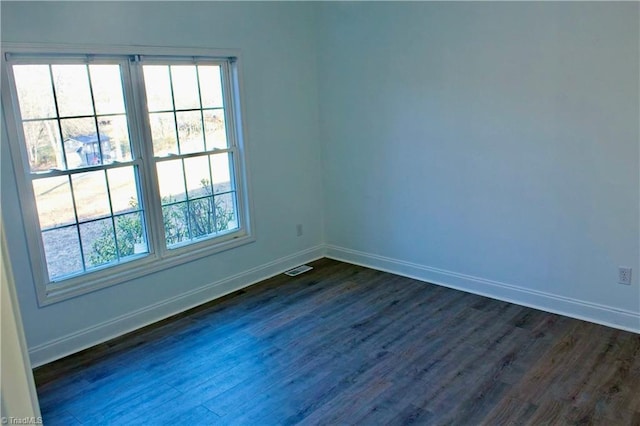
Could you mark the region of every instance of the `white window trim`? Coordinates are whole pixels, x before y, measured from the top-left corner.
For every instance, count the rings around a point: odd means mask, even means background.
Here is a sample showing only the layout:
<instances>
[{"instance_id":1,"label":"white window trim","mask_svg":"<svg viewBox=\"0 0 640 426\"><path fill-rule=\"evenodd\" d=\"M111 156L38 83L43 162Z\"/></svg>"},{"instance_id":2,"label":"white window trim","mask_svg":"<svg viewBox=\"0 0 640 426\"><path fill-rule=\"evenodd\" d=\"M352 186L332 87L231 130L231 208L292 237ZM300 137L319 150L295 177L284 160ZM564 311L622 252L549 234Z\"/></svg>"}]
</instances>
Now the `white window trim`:
<instances>
[{"instance_id":1,"label":"white window trim","mask_svg":"<svg viewBox=\"0 0 640 426\"><path fill-rule=\"evenodd\" d=\"M2 102L10 148L34 282L39 306L44 306L121 283L253 242L255 238L252 224L253 210L250 194L250 176L247 166L246 131L243 119L244 114L241 71L241 52L236 49L183 48L177 47L68 45L2 43ZM233 64L225 75L227 87L232 87L231 93L225 93L225 108L232 111L229 128L235 141L234 170L240 226L239 230L177 248L166 249L158 232L161 228L162 221L146 227L149 241L149 253L140 258L114 265L110 265L66 279L58 283L51 283L48 276L37 211L25 161L17 120L19 113L17 102L11 92L16 89L9 76L7 54L16 54L65 55L104 55L125 56L146 55L155 57L164 56L173 60L177 57L202 57L227 61ZM141 101L144 97L144 87L125 84L127 109L134 104L136 111L133 117L148 120ZM157 195L157 179L154 172L140 172L143 189L141 194L146 204L160 202L154 199ZM140 133L148 127L136 122L131 129L133 144L145 140L150 141L150 136ZM153 158L153 152L149 143L139 146L142 157ZM155 161L141 161L140 167L154 167ZM131 67L132 73L141 72L139 67ZM149 214L151 220L158 222L157 215ZM130 75L124 75L124 79L131 79Z\"/></svg>"}]
</instances>

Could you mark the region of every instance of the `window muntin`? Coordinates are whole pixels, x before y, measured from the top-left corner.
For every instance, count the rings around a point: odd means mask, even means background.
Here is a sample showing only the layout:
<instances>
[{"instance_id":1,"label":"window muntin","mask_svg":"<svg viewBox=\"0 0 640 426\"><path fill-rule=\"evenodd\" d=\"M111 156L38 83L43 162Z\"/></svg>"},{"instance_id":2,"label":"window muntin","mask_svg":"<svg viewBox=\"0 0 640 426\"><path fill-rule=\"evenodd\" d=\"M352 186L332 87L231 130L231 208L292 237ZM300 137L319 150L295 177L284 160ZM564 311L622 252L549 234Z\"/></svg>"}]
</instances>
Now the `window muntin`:
<instances>
[{"instance_id":1,"label":"window muntin","mask_svg":"<svg viewBox=\"0 0 640 426\"><path fill-rule=\"evenodd\" d=\"M186 243L234 231L239 228L237 194L235 186L234 145L229 143L223 85L222 70L225 64L207 63L147 63L143 60L143 69L148 112L158 184L161 200L166 246L170 249L178 248Z\"/></svg>"},{"instance_id":2,"label":"window muntin","mask_svg":"<svg viewBox=\"0 0 640 426\"><path fill-rule=\"evenodd\" d=\"M143 225L125 235L119 231L123 223L133 217L145 217L141 207L137 164L133 161L122 80L122 63L116 61L95 64L76 62L18 64L12 65L25 150L28 156L29 172L40 228L41 239L49 281L55 282L105 266L133 259L136 255L148 252L146 233ZM138 244L135 253L129 242L134 237Z\"/></svg>"},{"instance_id":3,"label":"window muntin","mask_svg":"<svg viewBox=\"0 0 640 426\"><path fill-rule=\"evenodd\" d=\"M6 54L10 97L3 92L3 102L19 125L9 131L16 171L23 169L24 177L17 176L39 301L46 304L132 278L252 241L248 224L246 185L241 179L242 153L238 144L239 129L238 85L235 59L210 59L177 57L168 62L165 55L155 65L173 79L166 88L181 94L170 93L171 106L160 91L147 99L143 66L153 56L128 56L69 54L48 56L30 53ZM181 163L183 193L173 193L174 199L163 203L158 167L173 160ZM173 133L173 150L155 151L153 131ZM97 226L103 231L99 237L109 256L97 256L92 248ZM93 149L82 158L66 153L78 148L78 142L92 145ZM51 252L64 241L65 262L56 262ZM40 93L37 108L20 108L33 97L30 93ZM121 142L117 154L103 142L113 138ZM80 130L95 130L94 137L78 140ZM91 178L92 195L87 197L82 187ZM33 67L32 73L14 71L20 67ZM74 91L78 92L78 104L69 101ZM36 148L48 145L45 158ZM55 78L61 80L58 103ZM173 220L175 228L162 228ZM199 114L200 126L193 125ZM178 222L176 212L184 216ZM130 245L133 233L136 241Z\"/></svg>"}]
</instances>

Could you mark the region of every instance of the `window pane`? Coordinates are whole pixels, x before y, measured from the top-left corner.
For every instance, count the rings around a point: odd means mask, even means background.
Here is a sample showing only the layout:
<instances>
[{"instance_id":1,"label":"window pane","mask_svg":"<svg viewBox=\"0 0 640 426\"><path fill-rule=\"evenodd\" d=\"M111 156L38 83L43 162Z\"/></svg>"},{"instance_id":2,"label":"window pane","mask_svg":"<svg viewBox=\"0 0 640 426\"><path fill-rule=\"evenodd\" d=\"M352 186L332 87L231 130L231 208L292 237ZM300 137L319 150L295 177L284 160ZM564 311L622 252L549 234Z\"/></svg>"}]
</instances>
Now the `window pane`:
<instances>
[{"instance_id":1,"label":"window pane","mask_svg":"<svg viewBox=\"0 0 640 426\"><path fill-rule=\"evenodd\" d=\"M132 159L131 154L131 150L126 116L122 115L114 116L98 117L98 123L102 148L103 162L105 164L113 163L115 161L129 161Z\"/></svg>"},{"instance_id":2,"label":"window pane","mask_svg":"<svg viewBox=\"0 0 640 426\"><path fill-rule=\"evenodd\" d=\"M225 110L220 109L216 110L209 110L203 111L206 138L207 148L209 150L217 148L220 149L224 149L228 147L225 124L224 111Z\"/></svg>"},{"instance_id":3,"label":"window pane","mask_svg":"<svg viewBox=\"0 0 640 426\"><path fill-rule=\"evenodd\" d=\"M215 196L216 218L216 228L218 232L226 231L238 228L236 200L236 196L235 192L232 192Z\"/></svg>"},{"instance_id":4,"label":"window pane","mask_svg":"<svg viewBox=\"0 0 640 426\"><path fill-rule=\"evenodd\" d=\"M184 162L188 194L189 198L195 198L213 194L212 193L211 182L208 157L206 156L189 158L184 160Z\"/></svg>"},{"instance_id":5,"label":"window pane","mask_svg":"<svg viewBox=\"0 0 640 426\"><path fill-rule=\"evenodd\" d=\"M23 127L28 157L31 171L41 171L53 169L65 169L64 159L58 126L56 120L47 120L43 121L33 121L23 123Z\"/></svg>"},{"instance_id":6,"label":"window pane","mask_svg":"<svg viewBox=\"0 0 640 426\"><path fill-rule=\"evenodd\" d=\"M176 135L175 119L173 113L155 113L149 114L149 118L152 136L154 152L154 155L158 157L173 154L178 154L178 149Z\"/></svg>"},{"instance_id":7,"label":"window pane","mask_svg":"<svg viewBox=\"0 0 640 426\"><path fill-rule=\"evenodd\" d=\"M226 192L235 189L232 184L232 177L230 167L231 154L225 153L220 154L210 155L211 166L212 170L213 186L215 193Z\"/></svg>"},{"instance_id":8,"label":"window pane","mask_svg":"<svg viewBox=\"0 0 640 426\"><path fill-rule=\"evenodd\" d=\"M172 79L174 100L176 109L196 109L200 108L200 103L198 89L198 82L195 65L183 66L185 65L175 66L171 66L171 75Z\"/></svg>"},{"instance_id":9,"label":"window pane","mask_svg":"<svg viewBox=\"0 0 640 426\"><path fill-rule=\"evenodd\" d=\"M202 120L200 111L192 111L190 112L177 112L176 114L178 129L179 144L181 153L187 153L200 152L205 149L204 142L202 124Z\"/></svg>"},{"instance_id":10,"label":"window pane","mask_svg":"<svg viewBox=\"0 0 640 426\"><path fill-rule=\"evenodd\" d=\"M75 223L75 217L73 207L73 201L68 177L64 176L39 179L33 181L33 186L41 229L45 229L53 227L58 227Z\"/></svg>"},{"instance_id":11,"label":"window pane","mask_svg":"<svg viewBox=\"0 0 640 426\"><path fill-rule=\"evenodd\" d=\"M89 67L96 112L98 114L103 114L124 113L125 110L122 85L120 67L119 65L90 65Z\"/></svg>"},{"instance_id":12,"label":"window pane","mask_svg":"<svg viewBox=\"0 0 640 426\"><path fill-rule=\"evenodd\" d=\"M148 247L144 237L144 230L141 212L133 213L115 217L117 241L120 257L124 257L148 252Z\"/></svg>"},{"instance_id":13,"label":"window pane","mask_svg":"<svg viewBox=\"0 0 640 426\"><path fill-rule=\"evenodd\" d=\"M160 193L163 204L185 200L185 187L182 160L171 160L157 163L157 173Z\"/></svg>"},{"instance_id":14,"label":"window pane","mask_svg":"<svg viewBox=\"0 0 640 426\"><path fill-rule=\"evenodd\" d=\"M202 100L202 108L223 107L223 98L221 82L220 67L218 66L204 66L200 65L198 69L200 85L200 89Z\"/></svg>"},{"instance_id":15,"label":"window pane","mask_svg":"<svg viewBox=\"0 0 640 426\"><path fill-rule=\"evenodd\" d=\"M189 202L189 210L190 218L189 222L191 227L191 234L192 238L200 238L206 236L215 232L213 201L213 196L200 199Z\"/></svg>"},{"instance_id":16,"label":"window pane","mask_svg":"<svg viewBox=\"0 0 640 426\"><path fill-rule=\"evenodd\" d=\"M66 117L86 115L94 115L87 69L86 65L52 65L52 70L59 113L60 117Z\"/></svg>"},{"instance_id":17,"label":"window pane","mask_svg":"<svg viewBox=\"0 0 640 426\"><path fill-rule=\"evenodd\" d=\"M77 174L72 176L72 182L78 219L82 221L111 215L110 209L106 182L104 170Z\"/></svg>"},{"instance_id":18,"label":"window pane","mask_svg":"<svg viewBox=\"0 0 640 426\"><path fill-rule=\"evenodd\" d=\"M161 55L147 62L126 64L127 56L121 56L112 60L83 61L60 55L49 55L53 63L42 65L12 65L10 76L17 86L11 92L20 108L17 125L26 137L14 143L24 143L28 179L35 197L24 205L36 206L43 247L35 247L34 258L46 263L51 280L58 282L79 275L72 282L80 281L86 273L91 287L93 270L141 257L159 249L149 241L149 234L164 233L168 247L173 248L239 228L232 156L236 151L231 146L234 139L225 126L233 122L234 109L224 109L228 68L217 65L196 65L187 57L160 65ZM154 173L154 165L161 202L159 206L148 206L142 192L152 176L141 174ZM149 111L133 111L128 115L126 94L133 93L141 83L145 86L142 101ZM156 158L135 157L137 143L151 144ZM151 209L150 216L163 215L162 229L151 229L142 205ZM124 276L132 272L127 268L116 268ZM137 136L146 133L148 140L137 142ZM109 274L106 270L95 276L100 280ZM46 60L46 51L36 61ZM30 56L20 56L19 61L27 61Z\"/></svg>"},{"instance_id":19,"label":"window pane","mask_svg":"<svg viewBox=\"0 0 640 426\"><path fill-rule=\"evenodd\" d=\"M90 268L95 267L118 260L113 224L111 218L80 224L80 231L82 246L85 258L85 267Z\"/></svg>"},{"instance_id":20,"label":"window pane","mask_svg":"<svg viewBox=\"0 0 640 426\"><path fill-rule=\"evenodd\" d=\"M107 170L107 173L113 213L116 214L132 211L139 210L140 206L135 177L134 166L128 167L121 167Z\"/></svg>"},{"instance_id":21,"label":"window pane","mask_svg":"<svg viewBox=\"0 0 640 426\"><path fill-rule=\"evenodd\" d=\"M145 65L143 68L146 90L148 111L168 111L173 109L173 105L171 93L171 87L169 75L169 66L159 66Z\"/></svg>"},{"instance_id":22,"label":"window pane","mask_svg":"<svg viewBox=\"0 0 640 426\"><path fill-rule=\"evenodd\" d=\"M95 165L101 164L101 158L97 132L94 118L81 118L79 119L67 119L61 120L61 124L64 147L67 157L68 168L72 168Z\"/></svg>"},{"instance_id":23,"label":"window pane","mask_svg":"<svg viewBox=\"0 0 640 426\"><path fill-rule=\"evenodd\" d=\"M83 268L77 229L75 226L49 230L42 233L42 237L49 277L51 280L75 273L83 271Z\"/></svg>"},{"instance_id":24,"label":"window pane","mask_svg":"<svg viewBox=\"0 0 640 426\"><path fill-rule=\"evenodd\" d=\"M51 118L56 116L53 92L49 67L48 65L14 65L13 69L16 86L22 119L45 118Z\"/></svg>"},{"instance_id":25,"label":"window pane","mask_svg":"<svg viewBox=\"0 0 640 426\"><path fill-rule=\"evenodd\" d=\"M188 216L188 206L187 201L175 204L169 205L162 207L166 243L169 247L190 239L189 233Z\"/></svg>"}]
</instances>

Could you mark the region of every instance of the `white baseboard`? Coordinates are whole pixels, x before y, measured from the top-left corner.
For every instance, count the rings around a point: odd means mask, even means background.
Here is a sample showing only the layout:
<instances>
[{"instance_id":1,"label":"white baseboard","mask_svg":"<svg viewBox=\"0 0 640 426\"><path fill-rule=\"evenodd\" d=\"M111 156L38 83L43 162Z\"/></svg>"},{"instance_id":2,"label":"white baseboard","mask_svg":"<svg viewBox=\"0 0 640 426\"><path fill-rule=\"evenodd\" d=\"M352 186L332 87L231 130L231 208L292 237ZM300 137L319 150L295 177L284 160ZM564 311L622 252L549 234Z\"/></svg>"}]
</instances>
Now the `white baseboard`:
<instances>
[{"instance_id":1,"label":"white baseboard","mask_svg":"<svg viewBox=\"0 0 640 426\"><path fill-rule=\"evenodd\" d=\"M330 245L326 245L326 257L345 262L395 274L467 292L570 317L636 333L640 333L640 312L628 311L534 290L524 288L504 283L421 265L400 260Z\"/></svg>"},{"instance_id":2,"label":"white baseboard","mask_svg":"<svg viewBox=\"0 0 640 426\"><path fill-rule=\"evenodd\" d=\"M102 323L30 348L29 352L32 368L45 364L127 333L246 287L279 274L303 263L310 262L324 257L324 246L317 246L298 253L278 259L224 279L203 286L160 302L126 314Z\"/></svg>"},{"instance_id":3,"label":"white baseboard","mask_svg":"<svg viewBox=\"0 0 640 426\"><path fill-rule=\"evenodd\" d=\"M499 282L349 249L330 245L314 247L292 255L281 258L238 274L206 285L166 300L34 347L29 350L32 367L36 367L122 335L274 276L301 264L325 257L467 292L570 317L640 334L640 313L587 302Z\"/></svg>"}]
</instances>

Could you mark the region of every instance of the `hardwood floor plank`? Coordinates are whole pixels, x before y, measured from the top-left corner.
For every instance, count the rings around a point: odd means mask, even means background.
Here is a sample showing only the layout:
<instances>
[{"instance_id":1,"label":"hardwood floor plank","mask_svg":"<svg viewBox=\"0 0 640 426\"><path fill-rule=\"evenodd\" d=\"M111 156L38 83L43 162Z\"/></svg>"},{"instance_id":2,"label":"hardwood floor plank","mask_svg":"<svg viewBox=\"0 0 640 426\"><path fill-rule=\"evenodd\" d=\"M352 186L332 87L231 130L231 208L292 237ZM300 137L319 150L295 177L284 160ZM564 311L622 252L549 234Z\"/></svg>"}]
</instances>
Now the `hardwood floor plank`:
<instances>
[{"instance_id":1,"label":"hardwood floor plank","mask_svg":"<svg viewBox=\"0 0 640 426\"><path fill-rule=\"evenodd\" d=\"M165 409L166 405L174 401L180 396L180 392L165 384L157 386L149 386L143 391L128 395L124 398L117 397L112 399L111 403L107 404L92 405L88 404L75 405L69 408L74 416L84 424L103 424L107 423L118 424L124 424L137 417L147 417L150 413L154 413L160 409Z\"/></svg>"},{"instance_id":2,"label":"hardwood floor plank","mask_svg":"<svg viewBox=\"0 0 640 426\"><path fill-rule=\"evenodd\" d=\"M78 420L66 410L60 409L51 408L46 411L46 415L45 417L47 426L78 426L83 424Z\"/></svg>"},{"instance_id":3,"label":"hardwood floor plank","mask_svg":"<svg viewBox=\"0 0 640 426\"><path fill-rule=\"evenodd\" d=\"M189 403L187 407L183 406L179 409L171 410L162 410L145 418L134 419L129 423L144 425L154 424L165 425L217 425L222 423L219 417L201 405L197 405L192 407Z\"/></svg>"},{"instance_id":4,"label":"hardwood floor plank","mask_svg":"<svg viewBox=\"0 0 640 426\"><path fill-rule=\"evenodd\" d=\"M118 379L102 383L101 386L93 386L84 390L80 396L65 404L63 407L76 417L80 422L85 423L85 419L102 412L107 412L110 410L116 410L121 406L126 404L132 399L140 398L142 401L146 394L159 386L164 386L160 380L154 377L145 371L141 371L134 375L123 376Z\"/></svg>"},{"instance_id":5,"label":"hardwood floor plank","mask_svg":"<svg viewBox=\"0 0 640 426\"><path fill-rule=\"evenodd\" d=\"M296 277L279 276L34 370L45 424L235 425L418 424L553 425L560 424L640 425L640 335L629 333L323 258L312 264L313 270Z\"/></svg>"},{"instance_id":6,"label":"hardwood floor plank","mask_svg":"<svg viewBox=\"0 0 640 426\"><path fill-rule=\"evenodd\" d=\"M509 397L504 398L493 406L491 411L486 415L482 421L483 426L503 425L507 424L515 426L525 425L535 412L537 410L537 406L528 402L522 401Z\"/></svg>"},{"instance_id":7,"label":"hardwood floor plank","mask_svg":"<svg viewBox=\"0 0 640 426\"><path fill-rule=\"evenodd\" d=\"M562 412L566 404L562 401L550 399L544 399L538 404L537 408L527 420L526 425L530 426L549 425L564 425L568 423L562 414Z\"/></svg>"},{"instance_id":8,"label":"hardwood floor plank","mask_svg":"<svg viewBox=\"0 0 640 426\"><path fill-rule=\"evenodd\" d=\"M420 407L410 404L407 408L399 413L390 423L396 425L423 425L436 424L433 419L433 414L426 410Z\"/></svg>"}]
</instances>

